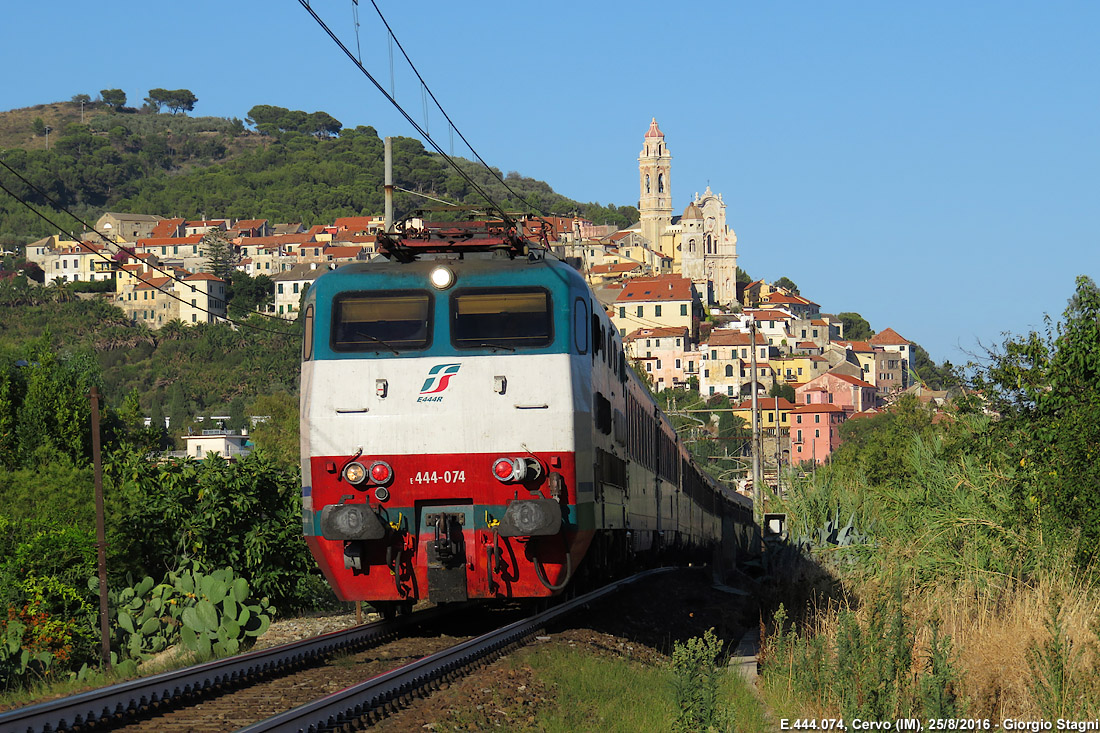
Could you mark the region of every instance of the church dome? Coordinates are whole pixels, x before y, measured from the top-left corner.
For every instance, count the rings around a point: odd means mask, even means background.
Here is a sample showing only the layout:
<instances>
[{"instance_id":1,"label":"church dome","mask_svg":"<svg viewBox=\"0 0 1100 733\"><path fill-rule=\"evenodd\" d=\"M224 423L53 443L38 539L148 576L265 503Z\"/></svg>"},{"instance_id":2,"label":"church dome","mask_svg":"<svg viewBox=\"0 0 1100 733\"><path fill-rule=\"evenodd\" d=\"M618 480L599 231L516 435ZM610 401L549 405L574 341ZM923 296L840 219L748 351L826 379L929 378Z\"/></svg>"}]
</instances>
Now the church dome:
<instances>
[{"instance_id":1,"label":"church dome","mask_svg":"<svg viewBox=\"0 0 1100 733\"><path fill-rule=\"evenodd\" d=\"M656 121L653 117L649 130L645 133L645 138L656 137L664 137L664 133L660 130Z\"/></svg>"},{"instance_id":2,"label":"church dome","mask_svg":"<svg viewBox=\"0 0 1100 733\"><path fill-rule=\"evenodd\" d=\"M703 219L703 212L693 203L685 209L681 219Z\"/></svg>"}]
</instances>

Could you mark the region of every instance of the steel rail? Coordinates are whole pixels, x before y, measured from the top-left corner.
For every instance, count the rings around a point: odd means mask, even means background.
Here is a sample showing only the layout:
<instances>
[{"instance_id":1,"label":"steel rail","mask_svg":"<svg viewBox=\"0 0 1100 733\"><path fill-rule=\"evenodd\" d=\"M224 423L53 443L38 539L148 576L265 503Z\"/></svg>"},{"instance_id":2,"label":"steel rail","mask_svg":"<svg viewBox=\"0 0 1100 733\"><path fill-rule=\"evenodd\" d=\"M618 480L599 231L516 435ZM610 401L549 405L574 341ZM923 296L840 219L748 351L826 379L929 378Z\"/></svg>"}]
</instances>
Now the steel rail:
<instances>
[{"instance_id":1,"label":"steel rail","mask_svg":"<svg viewBox=\"0 0 1100 733\"><path fill-rule=\"evenodd\" d=\"M363 682L241 729L237 733L317 733L350 724L359 719L370 716L380 716L403 705L415 694L441 680L455 676L462 668L511 645L520 643L552 620L608 595L633 582L674 568L660 568L643 572L575 598L529 618L505 626L476 638L369 679Z\"/></svg>"},{"instance_id":2,"label":"steel rail","mask_svg":"<svg viewBox=\"0 0 1100 733\"><path fill-rule=\"evenodd\" d=\"M447 611L437 608L389 620L384 620L322 635L299 641L116 684L76 695L0 713L0 732L31 733L62 731L104 720L157 703L201 692L220 685L235 684L254 676L272 673L346 650L353 650L391 638L408 627L434 620Z\"/></svg>"}]
</instances>

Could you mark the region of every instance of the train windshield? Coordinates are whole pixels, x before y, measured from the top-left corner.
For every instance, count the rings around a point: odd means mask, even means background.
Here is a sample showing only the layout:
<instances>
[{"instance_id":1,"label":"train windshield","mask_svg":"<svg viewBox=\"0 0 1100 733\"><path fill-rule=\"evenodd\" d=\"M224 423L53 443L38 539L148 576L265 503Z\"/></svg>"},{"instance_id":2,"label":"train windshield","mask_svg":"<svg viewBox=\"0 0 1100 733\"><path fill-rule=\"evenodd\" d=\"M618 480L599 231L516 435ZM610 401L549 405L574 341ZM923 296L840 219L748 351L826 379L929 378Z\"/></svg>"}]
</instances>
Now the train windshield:
<instances>
[{"instance_id":1,"label":"train windshield","mask_svg":"<svg viewBox=\"0 0 1100 733\"><path fill-rule=\"evenodd\" d=\"M551 298L549 292L540 288L486 288L458 291L451 297L451 343L457 348L498 348L509 350L545 347L553 341Z\"/></svg>"},{"instance_id":2,"label":"train windshield","mask_svg":"<svg viewBox=\"0 0 1100 733\"><path fill-rule=\"evenodd\" d=\"M349 292L336 297L333 307L332 347L335 351L391 351L418 350L426 348L431 342L431 328L432 296L424 291Z\"/></svg>"}]
</instances>

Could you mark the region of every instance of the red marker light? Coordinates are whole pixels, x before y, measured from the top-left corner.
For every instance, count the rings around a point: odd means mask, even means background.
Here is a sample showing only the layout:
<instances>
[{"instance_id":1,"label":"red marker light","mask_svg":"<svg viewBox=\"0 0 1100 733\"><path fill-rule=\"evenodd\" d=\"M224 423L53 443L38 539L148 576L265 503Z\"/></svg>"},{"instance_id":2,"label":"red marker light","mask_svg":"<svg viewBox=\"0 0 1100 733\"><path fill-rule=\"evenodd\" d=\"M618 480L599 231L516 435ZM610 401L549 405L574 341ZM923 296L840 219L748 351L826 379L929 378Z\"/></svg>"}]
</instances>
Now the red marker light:
<instances>
[{"instance_id":1,"label":"red marker light","mask_svg":"<svg viewBox=\"0 0 1100 733\"><path fill-rule=\"evenodd\" d=\"M385 483L391 479L392 471L388 464L378 461L373 464L370 468L371 479L377 483Z\"/></svg>"},{"instance_id":2,"label":"red marker light","mask_svg":"<svg viewBox=\"0 0 1100 733\"><path fill-rule=\"evenodd\" d=\"M513 478L515 471L515 466L512 459L503 457L497 459L493 465L493 472L496 478L501 481L507 481Z\"/></svg>"}]
</instances>

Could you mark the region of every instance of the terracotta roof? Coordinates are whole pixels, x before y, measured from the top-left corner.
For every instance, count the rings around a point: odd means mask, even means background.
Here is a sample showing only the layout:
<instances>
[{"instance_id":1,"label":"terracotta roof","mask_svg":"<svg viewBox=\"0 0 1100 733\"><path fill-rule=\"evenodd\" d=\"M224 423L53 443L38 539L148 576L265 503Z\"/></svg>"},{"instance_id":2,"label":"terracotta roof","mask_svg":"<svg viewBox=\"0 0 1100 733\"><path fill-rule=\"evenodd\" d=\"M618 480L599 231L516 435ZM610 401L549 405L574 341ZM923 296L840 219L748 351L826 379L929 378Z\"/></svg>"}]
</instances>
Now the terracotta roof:
<instances>
[{"instance_id":1,"label":"terracotta roof","mask_svg":"<svg viewBox=\"0 0 1100 733\"><path fill-rule=\"evenodd\" d=\"M372 234L357 234L353 235L341 234L333 235L333 243L343 243L345 242L367 244L367 243L374 244L377 240L377 236Z\"/></svg>"},{"instance_id":2,"label":"terracotta roof","mask_svg":"<svg viewBox=\"0 0 1100 733\"><path fill-rule=\"evenodd\" d=\"M155 238L163 237L167 237L176 232L179 227L186 221L181 218L165 219L156 224L151 231L151 236Z\"/></svg>"},{"instance_id":3,"label":"terracotta roof","mask_svg":"<svg viewBox=\"0 0 1100 733\"><path fill-rule=\"evenodd\" d=\"M201 272L199 273L195 273L183 278L186 281L200 280L203 281L209 281L226 282L211 273Z\"/></svg>"},{"instance_id":4,"label":"terracotta roof","mask_svg":"<svg viewBox=\"0 0 1100 733\"><path fill-rule=\"evenodd\" d=\"M654 328L638 329L632 332L622 339L625 343L642 338L663 338L686 337L687 331L687 327L656 327Z\"/></svg>"},{"instance_id":5,"label":"terracotta roof","mask_svg":"<svg viewBox=\"0 0 1100 733\"><path fill-rule=\"evenodd\" d=\"M757 320L767 320L771 321L780 320L784 320L794 318L791 314L777 309L771 310L746 310L745 313Z\"/></svg>"},{"instance_id":6,"label":"terracotta roof","mask_svg":"<svg viewBox=\"0 0 1100 733\"><path fill-rule=\"evenodd\" d=\"M620 263L618 264L606 264L596 265L591 268L592 274L610 274L617 273L622 274L642 267L639 263Z\"/></svg>"},{"instance_id":7,"label":"terracotta roof","mask_svg":"<svg viewBox=\"0 0 1100 733\"><path fill-rule=\"evenodd\" d=\"M359 216L357 217L344 217L338 218L334 221L334 225L340 229L349 229L357 231L368 231L371 226L379 226L373 217L367 216Z\"/></svg>"},{"instance_id":8,"label":"terracotta roof","mask_svg":"<svg viewBox=\"0 0 1100 733\"><path fill-rule=\"evenodd\" d=\"M626 237L630 235L634 231L630 230L621 230L612 234L609 239L613 242L617 241Z\"/></svg>"},{"instance_id":9,"label":"terracotta roof","mask_svg":"<svg viewBox=\"0 0 1100 733\"><path fill-rule=\"evenodd\" d=\"M648 130L645 134L645 138L656 137L664 137L664 133L660 130L656 121L655 117L654 117Z\"/></svg>"},{"instance_id":10,"label":"terracotta roof","mask_svg":"<svg viewBox=\"0 0 1100 733\"><path fill-rule=\"evenodd\" d=\"M172 278L166 277L153 277L149 278L143 279L135 286L135 289L155 288L159 289L168 283L173 282Z\"/></svg>"},{"instance_id":11,"label":"terracotta roof","mask_svg":"<svg viewBox=\"0 0 1100 733\"><path fill-rule=\"evenodd\" d=\"M859 387L875 389L875 385L872 384L861 379L844 374L832 374L831 376Z\"/></svg>"},{"instance_id":12,"label":"terracotta roof","mask_svg":"<svg viewBox=\"0 0 1100 733\"><path fill-rule=\"evenodd\" d=\"M300 244L312 241L312 235L306 233L301 234L287 234L258 237L251 237L241 239L241 246L257 246L295 244Z\"/></svg>"},{"instance_id":13,"label":"terracotta roof","mask_svg":"<svg viewBox=\"0 0 1100 733\"><path fill-rule=\"evenodd\" d=\"M811 341L802 341L796 343L796 348L820 348L815 342Z\"/></svg>"},{"instance_id":14,"label":"terracotta roof","mask_svg":"<svg viewBox=\"0 0 1100 733\"><path fill-rule=\"evenodd\" d=\"M887 328L872 337L868 342L873 345L908 345L912 343L900 336L897 332L890 328Z\"/></svg>"},{"instance_id":15,"label":"terracotta roof","mask_svg":"<svg viewBox=\"0 0 1100 733\"><path fill-rule=\"evenodd\" d=\"M627 281L616 302L689 301L693 299L691 281L678 275L664 275L651 278L637 278Z\"/></svg>"},{"instance_id":16,"label":"terracotta roof","mask_svg":"<svg viewBox=\"0 0 1100 733\"><path fill-rule=\"evenodd\" d=\"M842 413L846 411L841 406L827 403L800 405L795 408L793 412L804 413L829 412Z\"/></svg>"},{"instance_id":17,"label":"terracotta roof","mask_svg":"<svg viewBox=\"0 0 1100 733\"><path fill-rule=\"evenodd\" d=\"M230 231L235 230L248 230L262 227L267 223L267 219L252 219L250 220L240 220L230 228Z\"/></svg>"},{"instance_id":18,"label":"terracotta roof","mask_svg":"<svg viewBox=\"0 0 1100 733\"><path fill-rule=\"evenodd\" d=\"M137 247L152 247L171 246L185 244L198 244L202 239L202 235L195 234L183 237L152 237L144 239L138 239L136 243Z\"/></svg>"},{"instance_id":19,"label":"terracotta roof","mask_svg":"<svg viewBox=\"0 0 1100 733\"><path fill-rule=\"evenodd\" d=\"M710 335L704 346L748 346L751 342L749 333L727 329L715 329ZM758 332L756 335L756 344L761 345L768 345L764 336Z\"/></svg>"},{"instance_id":20,"label":"terracotta roof","mask_svg":"<svg viewBox=\"0 0 1100 733\"><path fill-rule=\"evenodd\" d=\"M846 348L850 348L856 352L873 352L874 348L868 341L846 341L838 340L833 342L834 343Z\"/></svg>"},{"instance_id":21,"label":"terracotta roof","mask_svg":"<svg viewBox=\"0 0 1100 733\"><path fill-rule=\"evenodd\" d=\"M324 254L336 258L356 258L362 253L362 248L354 246L330 246L324 247Z\"/></svg>"}]
</instances>

